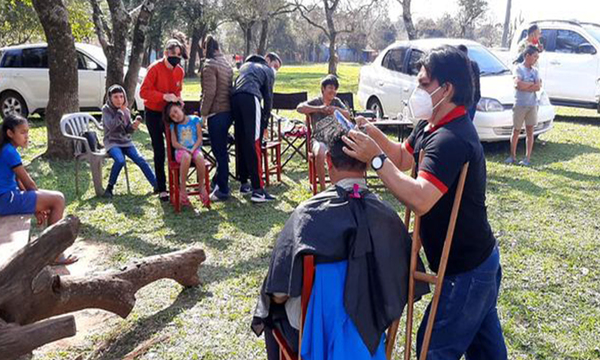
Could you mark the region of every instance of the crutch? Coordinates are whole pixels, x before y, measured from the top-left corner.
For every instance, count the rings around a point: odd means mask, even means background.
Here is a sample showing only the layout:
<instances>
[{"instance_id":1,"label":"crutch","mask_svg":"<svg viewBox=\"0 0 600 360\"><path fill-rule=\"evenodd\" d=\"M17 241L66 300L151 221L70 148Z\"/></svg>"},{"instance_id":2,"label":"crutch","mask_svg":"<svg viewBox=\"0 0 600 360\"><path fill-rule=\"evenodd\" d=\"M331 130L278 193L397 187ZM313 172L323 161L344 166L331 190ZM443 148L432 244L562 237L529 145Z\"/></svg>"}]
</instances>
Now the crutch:
<instances>
[{"instance_id":1,"label":"crutch","mask_svg":"<svg viewBox=\"0 0 600 360\"><path fill-rule=\"evenodd\" d=\"M416 215L413 233L413 241L412 245L409 284L408 305L406 325L405 360L410 360L412 334L415 281L420 281L435 285L434 293L423 341L421 352L419 358L421 360L426 360L428 350L430 343L433 327L443 283L449 254L451 247L457 218L468 170L469 162L463 165L460 175L448 228L438 270L437 275L428 274L424 272L417 271L417 262L420 249L422 245L419 234L421 221L421 217ZM420 158L424 155L421 151Z\"/></svg>"}]
</instances>

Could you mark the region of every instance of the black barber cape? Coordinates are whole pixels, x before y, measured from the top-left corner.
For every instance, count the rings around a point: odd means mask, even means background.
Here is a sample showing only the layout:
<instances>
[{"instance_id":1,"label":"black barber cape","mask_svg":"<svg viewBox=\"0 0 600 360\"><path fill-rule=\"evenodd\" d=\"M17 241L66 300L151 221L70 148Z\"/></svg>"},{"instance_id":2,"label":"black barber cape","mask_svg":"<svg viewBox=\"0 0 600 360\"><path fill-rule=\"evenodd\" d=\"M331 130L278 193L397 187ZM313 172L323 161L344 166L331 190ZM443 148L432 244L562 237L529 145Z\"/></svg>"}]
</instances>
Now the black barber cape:
<instances>
[{"instance_id":1,"label":"black barber cape","mask_svg":"<svg viewBox=\"0 0 600 360\"><path fill-rule=\"evenodd\" d=\"M346 190L334 186L303 203L294 211L286 223L275 244L267 276L264 282L253 320L252 327L257 335L261 334L270 315L270 295L283 292L293 298L301 295L303 267L302 255L315 255L316 263L334 262L348 260L348 266L344 297L344 306L370 352L374 354L384 332L394 320L400 317L407 301L411 242L405 226L393 208L377 196L367 191L362 191L359 198L353 198ZM428 286L423 284L416 288L417 298L428 291Z\"/></svg>"}]
</instances>

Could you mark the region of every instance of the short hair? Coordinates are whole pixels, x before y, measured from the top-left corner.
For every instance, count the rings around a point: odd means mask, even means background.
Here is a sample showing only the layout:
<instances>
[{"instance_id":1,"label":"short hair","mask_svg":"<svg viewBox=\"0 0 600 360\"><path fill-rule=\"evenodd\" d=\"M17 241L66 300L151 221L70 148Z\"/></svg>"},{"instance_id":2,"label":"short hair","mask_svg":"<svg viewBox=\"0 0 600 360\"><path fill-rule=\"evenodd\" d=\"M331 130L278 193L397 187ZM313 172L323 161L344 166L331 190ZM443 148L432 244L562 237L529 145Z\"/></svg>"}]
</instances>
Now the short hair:
<instances>
[{"instance_id":1,"label":"short hair","mask_svg":"<svg viewBox=\"0 0 600 360\"><path fill-rule=\"evenodd\" d=\"M528 29L528 35L532 35L535 31L539 30L539 28L537 24L535 24L531 25Z\"/></svg>"},{"instance_id":2,"label":"short hair","mask_svg":"<svg viewBox=\"0 0 600 360\"><path fill-rule=\"evenodd\" d=\"M334 75L330 75L332 74L328 75L321 80L321 88L324 88L329 85L333 85L337 91L338 87L339 89L339 83L338 78Z\"/></svg>"},{"instance_id":3,"label":"short hair","mask_svg":"<svg viewBox=\"0 0 600 360\"><path fill-rule=\"evenodd\" d=\"M523 57L527 56L528 55L530 56L536 53L539 53L539 48L533 45L528 45L524 51L523 52Z\"/></svg>"},{"instance_id":4,"label":"short hair","mask_svg":"<svg viewBox=\"0 0 600 360\"><path fill-rule=\"evenodd\" d=\"M466 54L468 54L468 48L463 44L461 44L456 47L461 51Z\"/></svg>"},{"instance_id":5,"label":"short hair","mask_svg":"<svg viewBox=\"0 0 600 360\"><path fill-rule=\"evenodd\" d=\"M339 125L331 126L324 138L326 146L327 145L329 154L333 165L337 170L361 171L365 171L367 166L365 163L346 154L343 149L346 145L342 139L343 136L347 136L348 132Z\"/></svg>"},{"instance_id":6,"label":"short hair","mask_svg":"<svg viewBox=\"0 0 600 360\"><path fill-rule=\"evenodd\" d=\"M275 61L276 59L282 66L282 61L278 54L277 54L274 52L269 52L265 57L271 61Z\"/></svg>"},{"instance_id":7,"label":"short hair","mask_svg":"<svg viewBox=\"0 0 600 360\"><path fill-rule=\"evenodd\" d=\"M451 100L453 103L459 106L463 105L469 107L473 102L473 79L471 63L466 54L460 51L455 47L446 45L432 49L419 63L426 69L431 80L437 80L441 86L446 83L452 84L454 88L454 94Z\"/></svg>"}]
</instances>

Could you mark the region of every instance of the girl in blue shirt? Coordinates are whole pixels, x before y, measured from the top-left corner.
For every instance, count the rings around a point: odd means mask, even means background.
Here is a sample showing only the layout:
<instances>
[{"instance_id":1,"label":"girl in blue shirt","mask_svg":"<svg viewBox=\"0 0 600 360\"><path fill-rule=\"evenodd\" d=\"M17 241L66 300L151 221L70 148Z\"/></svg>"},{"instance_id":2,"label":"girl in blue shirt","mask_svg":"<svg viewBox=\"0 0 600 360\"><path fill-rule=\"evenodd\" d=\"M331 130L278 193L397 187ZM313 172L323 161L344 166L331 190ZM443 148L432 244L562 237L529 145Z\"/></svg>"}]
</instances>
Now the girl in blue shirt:
<instances>
[{"instance_id":1,"label":"girl in blue shirt","mask_svg":"<svg viewBox=\"0 0 600 360\"><path fill-rule=\"evenodd\" d=\"M39 225L47 220L49 226L62 219L65 208L65 200L63 194L57 191L39 190L22 163L22 159L17 149L18 147L25 148L28 143L28 137L29 127L26 119L18 115L12 115L5 116L0 132L0 216L35 214ZM61 255L54 263L58 265L70 265L79 259L71 254L67 257Z\"/></svg>"},{"instance_id":2,"label":"girl in blue shirt","mask_svg":"<svg viewBox=\"0 0 600 360\"><path fill-rule=\"evenodd\" d=\"M206 207L209 203L209 196L204 186L205 168L205 161L201 151L202 139L202 118L196 116L184 114L183 107L180 103L169 103L165 108L165 117L170 124L171 140L172 147L175 149L175 159L180 165L180 198L182 205L190 206L187 190L186 183L188 173L192 160L196 168L199 190L199 198Z\"/></svg>"}]
</instances>

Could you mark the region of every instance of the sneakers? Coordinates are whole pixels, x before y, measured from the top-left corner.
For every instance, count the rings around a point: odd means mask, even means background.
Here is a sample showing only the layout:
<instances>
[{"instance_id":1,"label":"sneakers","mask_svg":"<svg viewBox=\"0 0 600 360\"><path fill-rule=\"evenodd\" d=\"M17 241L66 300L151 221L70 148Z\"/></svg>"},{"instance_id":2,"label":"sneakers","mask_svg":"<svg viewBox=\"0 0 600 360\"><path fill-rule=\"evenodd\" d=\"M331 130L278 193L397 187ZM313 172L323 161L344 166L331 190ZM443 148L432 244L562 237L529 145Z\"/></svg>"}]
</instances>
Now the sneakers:
<instances>
[{"instance_id":1,"label":"sneakers","mask_svg":"<svg viewBox=\"0 0 600 360\"><path fill-rule=\"evenodd\" d=\"M108 187L107 187L103 195L101 196L104 198L110 199L114 197L113 196L112 188Z\"/></svg>"},{"instance_id":2,"label":"sneakers","mask_svg":"<svg viewBox=\"0 0 600 360\"><path fill-rule=\"evenodd\" d=\"M521 160L519 163L519 165L523 166L527 166L526 167L531 165L530 161L525 158L526 159Z\"/></svg>"},{"instance_id":3,"label":"sneakers","mask_svg":"<svg viewBox=\"0 0 600 360\"><path fill-rule=\"evenodd\" d=\"M511 156L510 156L504 160L505 164L514 164L516 160Z\"/></svg>"},{"instance_id":4,"label":"sneakers","mask_svg":"<svg viewBox=\"0 0 600 360\"><path fill-rule=\"evenodd\" d=\"M229 198L229 194L227 193L221 192L218 186L219 185L215 185L214 189L211 193L210 196L210 200L214 202L220 201L224 201L228 199Z\"/></svg>"},{"instance_id":5,"label":"sneakers","mask_svg":"<svg viewBox=\"0 0 600 360\"><path fill-rule=\"evenodd\" d=\"M240 187L240 193L244 195L251 194L253 191L251 185L248 183L243 183Z\"/></svg>"},{"instance_id":6,"label":"sneakers","mask_svg":"<svg viewBox=\"0 0 600 360\"><path fill-rule=\"evenodd\" d=\"M262 203L276 200L277 199L273 196L269 194L263 189L259 189L252 192L252 194L251 201L255 203Z\"/></svg>"}]
</instances>

